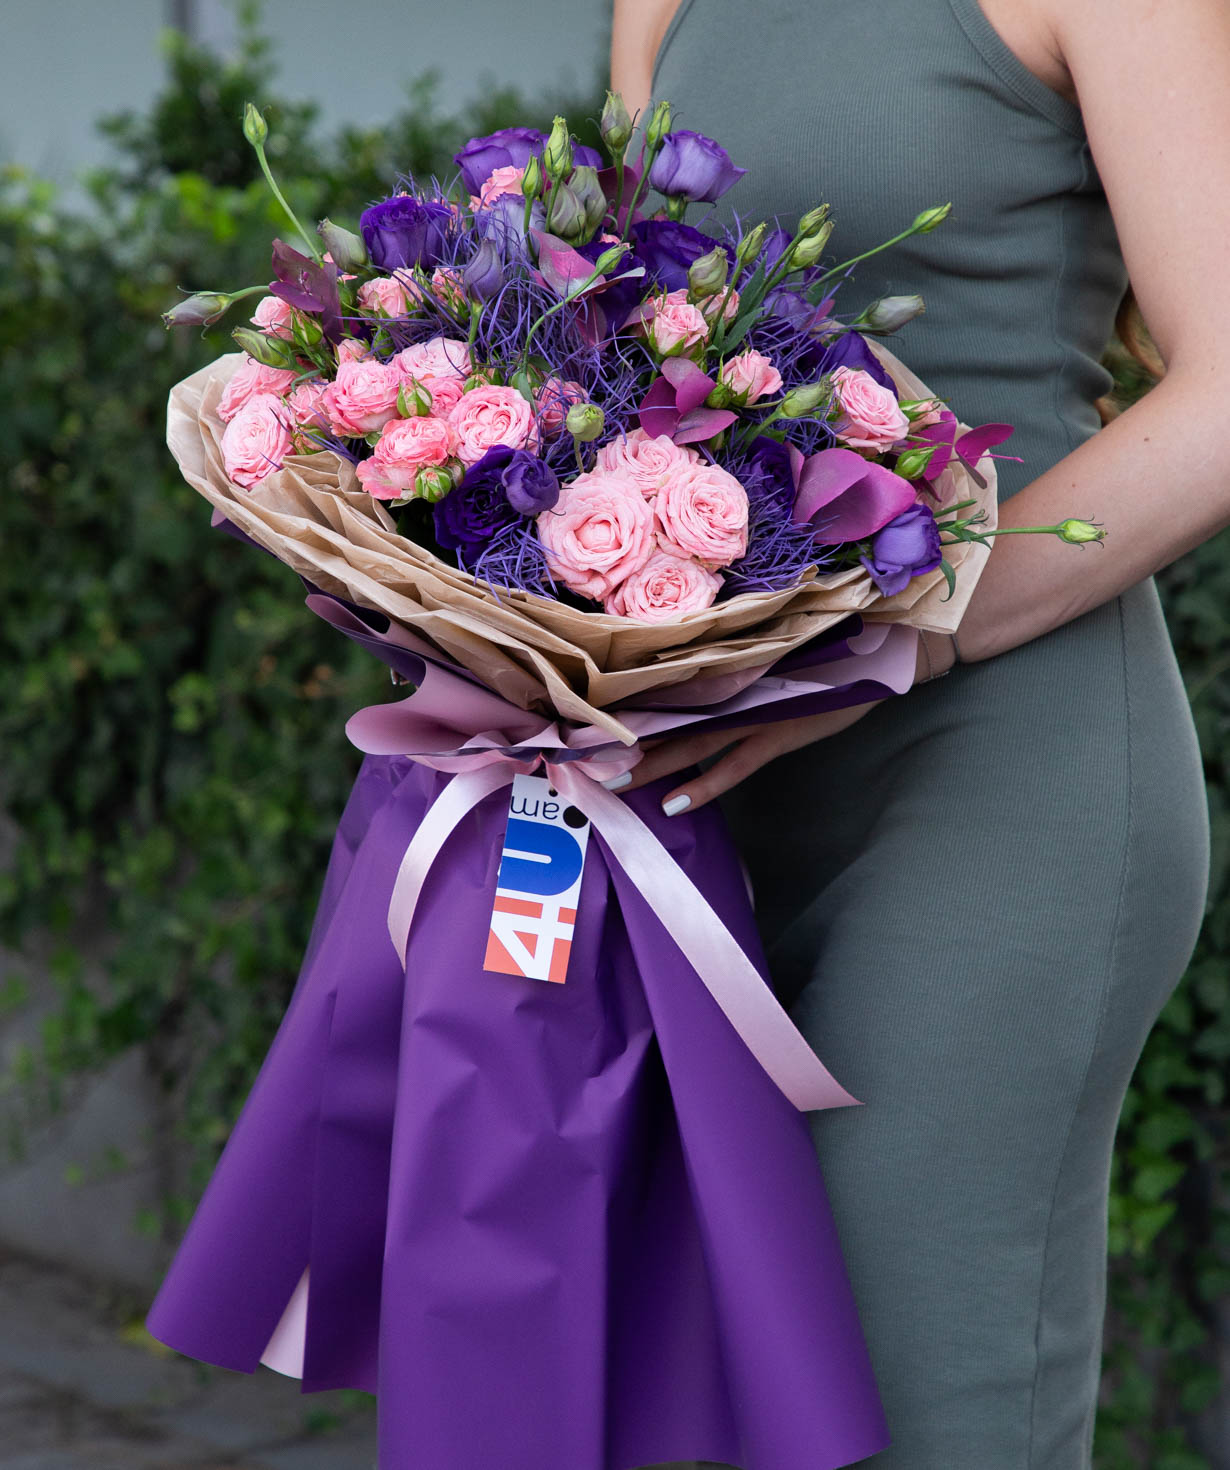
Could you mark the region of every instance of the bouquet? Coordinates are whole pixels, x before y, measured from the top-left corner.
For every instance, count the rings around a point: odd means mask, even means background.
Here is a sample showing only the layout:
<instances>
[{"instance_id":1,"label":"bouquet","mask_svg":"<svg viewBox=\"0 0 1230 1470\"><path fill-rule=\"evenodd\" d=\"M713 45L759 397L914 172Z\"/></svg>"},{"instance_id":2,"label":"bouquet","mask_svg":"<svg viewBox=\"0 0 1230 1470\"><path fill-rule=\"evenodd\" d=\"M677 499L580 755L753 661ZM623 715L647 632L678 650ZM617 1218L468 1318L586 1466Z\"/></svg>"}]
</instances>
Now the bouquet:
<instances>
[{"instance_id":1,"label":"bouquet","mask_svg":"<svg viewBox=\"0 0 1230 1470\"><path fill-rule=\"evenodd\" d=\"M821 204L794 228L697 228L687 210L718 199L743 173L714 140L672 126L668 104L655 107L635 158L628 112L612 94L601 116L604 155L575 142L561 117L548 134L517 126L466 143L448 182L404 180L349 231L325 219L311 235L280 198L297 240L274 242L272 285L191 295L167 321L211 323L243 297L260 296L238 347L171 391L167 438L185 476L213 505L215 523L298 571L311 609L388 664L400 697L352 716L346 731L366 756L338 830L305 963L279 1031L149 1315L150 1331L183 1353L247 1372L262 1362L302 1377L304 1391L349 1385L378 1393L382 1470L625 1470L670 1460L708 1459L758 1470L819 1470L871 1456L888 1438L812 1145L805 1111L852 1104L772 995L739 862L715 808L665 817L659 784L617 796L645 741L684 731L735 729L900 694L913 683L917 629L955 629L996 535L994 455L1009 425L968 426L878 341L922 310L918 298L886 298L853 315L835 309L854 262L824 265L833 222ZM243 125L271 184L262 115L250 105ZM1101 539L1095 524L1076 520L1037 529L1075 542ZM919 214L905 235L938 227L947 206Z\"/></svg>"}]
</instances>

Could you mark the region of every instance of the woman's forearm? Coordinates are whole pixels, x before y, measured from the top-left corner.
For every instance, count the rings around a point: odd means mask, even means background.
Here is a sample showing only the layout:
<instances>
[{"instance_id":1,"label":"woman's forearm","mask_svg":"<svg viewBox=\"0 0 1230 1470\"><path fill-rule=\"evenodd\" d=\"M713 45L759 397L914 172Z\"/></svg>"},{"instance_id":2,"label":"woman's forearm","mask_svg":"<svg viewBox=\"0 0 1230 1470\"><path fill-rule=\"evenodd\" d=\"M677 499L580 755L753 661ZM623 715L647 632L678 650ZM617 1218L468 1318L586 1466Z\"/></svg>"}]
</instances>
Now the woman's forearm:
<instances>
[{"instance_id":1,"label":"woman's forearm","mask_svg":"<svg viewBox=\"0 0 1230 1470\"><path fill-rule=\"evenodd\" d=\"M1199 376L1172 370L1152 391L999 507L1000 526L1052 525L1074 516L1098 521L1108 532L1104 541L1075 546L1048 535L1016 535L993 538L993 549L964 615L958 634L963 661L980 661L1027 642L1104 603L1230 525L1230 456L1221 448L1225 401L1219 374L1207 369Z\"/></svg>"}]
</instances>

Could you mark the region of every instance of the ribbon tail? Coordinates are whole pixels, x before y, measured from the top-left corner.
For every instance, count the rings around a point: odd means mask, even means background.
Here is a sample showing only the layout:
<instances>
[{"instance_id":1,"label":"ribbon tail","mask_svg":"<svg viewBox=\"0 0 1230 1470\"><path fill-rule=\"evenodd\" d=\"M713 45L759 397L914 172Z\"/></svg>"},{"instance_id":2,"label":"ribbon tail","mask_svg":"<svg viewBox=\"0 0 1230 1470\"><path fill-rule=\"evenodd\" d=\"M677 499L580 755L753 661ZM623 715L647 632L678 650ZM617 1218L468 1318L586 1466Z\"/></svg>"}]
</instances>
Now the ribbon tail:
<instances>
[{"instance_id":1,"label":"ribbon tail","mask_svg":"<svg viewBox=\"0 0 1230 1470\"><path fill-rule=\"evenodd\" d=\"M550 765L553 784L588 817L595 828L747 1046L785 1096L801 1111L860 1105L826 1069L777 1000L769 986L705 898L648 827L623 801L568 764Z\"/></svg>"},{"instance_id":2,"label":"ribbon tail","mask_svg":"<svg viewBox=\"0 0 1230 1470\"><path fill-rule=\"evenodd\" d=\"M467 814L489 794L511 783L514 772L507 765L490 765L458 773L447 783L421 821L402 858L394 883L388 909L389 934L399 958L404 962L415 911L427 875L448 838Z\"/></svg>"}]
</instances>

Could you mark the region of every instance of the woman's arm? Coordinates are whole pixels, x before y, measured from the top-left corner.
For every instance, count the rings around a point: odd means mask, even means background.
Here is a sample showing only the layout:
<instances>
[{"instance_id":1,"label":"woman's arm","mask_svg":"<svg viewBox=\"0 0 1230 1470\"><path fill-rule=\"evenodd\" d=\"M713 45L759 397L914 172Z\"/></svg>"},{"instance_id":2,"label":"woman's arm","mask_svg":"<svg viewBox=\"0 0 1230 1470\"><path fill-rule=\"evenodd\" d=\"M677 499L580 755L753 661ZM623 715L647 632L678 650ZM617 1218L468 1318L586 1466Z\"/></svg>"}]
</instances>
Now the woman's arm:
<instances>
[{"instance_id":1,"label":"woman's arm","mask_svg":"<svg viewBox=\"0 0 1230 1470\"><path fill-rule=\"evenodd\" d=\"M1222 0L1190 0L1168 7L1151 0L1043 0L1048 23L1074 80L1091 147L1143 316L1167 364L1166 378L1149 394L1003 504L999 520L1003 526L1053 524L1073 514L1097 519L1109 532L1104 543L1077 549L1047 535L998 538L960 626L962 659L982 660L1027 642L1109 600L1230 525L1230 300L1225 283L1230 257L1230 7ZM706 773L666 797L686 796L693 807L713 798L776 756L843 728L873 706L807 720L782 722L743 737ZM715 738L667 742L650 753L637 769L635 784L684 768L719 748Z\"/></svg>"},{"instance_id":2,"label":"woman's arm","mask_svg":"<svg viewBox=\"0 0 1230 1470\"><path fill-rule=\"evenodd\" d=\"M646 108L650 100L653 64L662 40L680 0L614 0L611 39L611 89L622 94L626 106L633 116Z\"/></svg>"}]
</instances>

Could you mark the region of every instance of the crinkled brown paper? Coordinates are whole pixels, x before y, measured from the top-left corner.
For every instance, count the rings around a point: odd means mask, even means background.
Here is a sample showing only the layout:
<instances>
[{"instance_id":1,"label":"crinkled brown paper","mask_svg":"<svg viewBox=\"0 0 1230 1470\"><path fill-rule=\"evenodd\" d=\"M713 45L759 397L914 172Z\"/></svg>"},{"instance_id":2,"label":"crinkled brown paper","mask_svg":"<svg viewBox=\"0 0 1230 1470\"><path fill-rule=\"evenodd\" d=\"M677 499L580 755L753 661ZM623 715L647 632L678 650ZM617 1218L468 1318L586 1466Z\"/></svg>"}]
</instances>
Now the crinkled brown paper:
<instances>
[{"instance_id":1,"label":"crinkled brown paper","mask_svg":"<svg viewBox=\"0 0 1230 1470\"><path fill-rule=\"evenodd\" d=\"M957 577L951 598L940 569L914 578L900 595L885 599L861 566L826 575L809 574L791 590L744 593L669 623L646 623L598 612L584 612L528 591L493 589L399 534L386 507L361 488L351 465L330 451L287 457L283 467L249 489L236 485L224 473L217 404L241 354L227 354L176 385L169 397L167 440L185 478L227 519L318 588L380 613L419 634L517 706L603 727L622 740L632 737L608 709L635 695L690 678L766 666L850 614L945 632L957 628L990 549L967 541L946 545L946 556ZM987 486L982 490L956 458L935 483L943 504L972 497L986 514L984 529L995 527L997 504L995 462L988 454L978 466ZM871 347L906 398L934 396L895 356L873 341Z\"/></svg>"}]
</instances>

